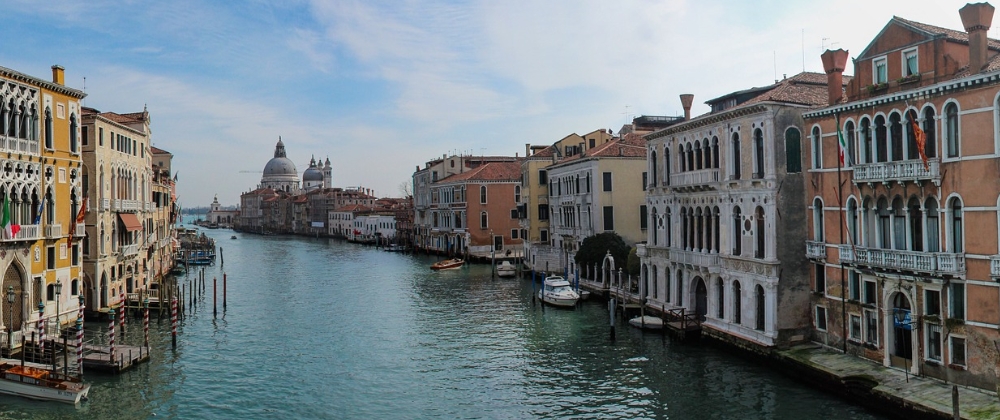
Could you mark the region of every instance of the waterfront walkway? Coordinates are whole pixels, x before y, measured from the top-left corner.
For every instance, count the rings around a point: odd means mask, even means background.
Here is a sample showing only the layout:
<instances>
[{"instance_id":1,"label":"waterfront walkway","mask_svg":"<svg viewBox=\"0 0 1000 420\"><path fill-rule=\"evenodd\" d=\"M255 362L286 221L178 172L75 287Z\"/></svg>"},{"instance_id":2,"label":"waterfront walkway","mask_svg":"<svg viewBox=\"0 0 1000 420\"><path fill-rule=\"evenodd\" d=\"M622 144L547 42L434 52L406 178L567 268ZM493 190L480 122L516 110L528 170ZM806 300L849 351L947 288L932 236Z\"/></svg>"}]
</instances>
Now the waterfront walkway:
<instances>
[{"instance_id":1,"label":"waterfront walkway","mask_svg":"<svg viewBox=\"0 0 1000 420\"><path fill-rule=\"evenodd\" d=\"M876 398L875 404L887 404L915 414L922 418L952 419L952 385L933 378L909 376L908 384L906 374L902 369L888 368L868 360L842 353L816 345L801 345L788 350L776 352L780 358L814 371L816 376L826 376L830 383L839 381L841 385L840 393L857 395L866 393ZM1000 420L1000 401L995 393L959 385L960 412L962 419L991 419Z\"/></svg>"}]
</instances>

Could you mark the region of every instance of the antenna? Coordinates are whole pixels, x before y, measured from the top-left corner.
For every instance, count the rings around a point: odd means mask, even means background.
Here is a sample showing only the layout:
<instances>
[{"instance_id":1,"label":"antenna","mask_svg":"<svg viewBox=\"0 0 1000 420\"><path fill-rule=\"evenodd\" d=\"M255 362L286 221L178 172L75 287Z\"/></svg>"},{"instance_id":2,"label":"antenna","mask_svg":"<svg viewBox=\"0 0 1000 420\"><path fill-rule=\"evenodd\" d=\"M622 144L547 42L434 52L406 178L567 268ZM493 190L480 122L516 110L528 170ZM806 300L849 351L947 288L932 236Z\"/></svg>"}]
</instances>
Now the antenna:
<instances>
[{"instance_id":1,"label":"antenna","mask_svg":"<svg viewBox=\"0 0 1000 420\"><path fill-rule=\"evenodd\" d=\"M630 106L629 105L625 105L625 110L623 114L625 119L624 125L625 124L629 124L629 115L630 115L628 111Z\"/></svg>"},{"instance_id":2,"label":"antenna","mask_svg":"<svg viewBox=\"0 0 1000 420\"><path fill-rule=\"evenodd\" d=\"M802 59L802 71L805 72L805 61L804 32L804 27L801 31L802 35L801 36L801 41L802 47L801 45Z\"/></svg>"},{"instance_id":3,"label":"antenna","mask_svg":"<svg viewBox=\"0 0 1000 420\"><path fill-rule=\"evenodd\" d=\"M778 81L777 77L776 62L776 52L777 51L773 50L773 58L774 74L774 78L776 84Z\"/></svg>"}]
</instances>

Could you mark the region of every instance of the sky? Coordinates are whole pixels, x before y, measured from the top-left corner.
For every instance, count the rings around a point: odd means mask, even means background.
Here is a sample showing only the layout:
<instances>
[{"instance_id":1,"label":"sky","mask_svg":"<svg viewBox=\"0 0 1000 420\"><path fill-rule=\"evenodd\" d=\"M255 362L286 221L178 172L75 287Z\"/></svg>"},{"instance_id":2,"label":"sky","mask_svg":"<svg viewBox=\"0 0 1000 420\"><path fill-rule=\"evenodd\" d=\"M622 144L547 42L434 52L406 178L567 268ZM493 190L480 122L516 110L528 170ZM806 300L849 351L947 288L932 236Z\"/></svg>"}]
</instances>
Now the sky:
<instances>
[{"instance_id":1,"label":"sky","mask_svg":"<svg viewBox=\"0 0 1000 420\"><path fill-rule=\"evenodd\" d=\"M501 1L207 0L135 1L5 0L0 15L0 66L51 81L51 65L64 66L67 86L87 92L84 105L105 112L129 113L149 109L153 146L173 153L173 172L178 175L178 198L183 207L208 206L215 195L223 205L239 205L239 195L255 188L280 136L300 175L313 157L332 161L333 187L369 187L380 197L402 197L415 169L445 154L525 156L525 144L549 145L572 133L584 134L602 128L619 129L637 115L683 115L679 94L695 94L693 116L709 111L704 101L805 71L822 72L821 53L826 49L845 48L854 58L894 16L963 31L958 11L966 1L863 1L505 0ZM993 25L989 37L1000 38L1000 25Z\"/></svg>"}]
</instances>

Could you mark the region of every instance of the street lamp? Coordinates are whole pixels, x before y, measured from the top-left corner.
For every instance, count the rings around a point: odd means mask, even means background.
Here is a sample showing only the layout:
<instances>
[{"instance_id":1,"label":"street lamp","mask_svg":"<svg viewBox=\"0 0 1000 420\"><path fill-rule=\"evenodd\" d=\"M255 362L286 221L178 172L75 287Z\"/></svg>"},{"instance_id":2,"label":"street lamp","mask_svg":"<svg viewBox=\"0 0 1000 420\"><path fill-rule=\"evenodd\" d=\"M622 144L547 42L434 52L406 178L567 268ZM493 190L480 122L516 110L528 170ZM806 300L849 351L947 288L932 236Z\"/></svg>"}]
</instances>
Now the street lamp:
<instances>
[{"instance_id":1,"label":"street lamp","mask_svg":"<svg viewBox=\"0 0 1000 420\"><path fill-rule=\"evenodd\" d=\"M60 280L55 283L56 307L56 329L57 333L61 332L61 325L59 321L60 319L60 305L61 287L62 285Z\"/></svg>"},{"instance_id":2,"label":"street lamp","mask_svg":"<svg viewBox=\"0 0 1000 420\"><path fill-rule=\"evenodd\" d=\"M912 332L913 325L917 322L911 319L911 311L903 308L894 308L893 311L894 326L908 330ZM908 358L904 356L904 369L906 381L908 384L909 365ZM908 356L913 357L910 354L909 345L908 341L912 340L912 337L904 342L904 352L906 352Z\"/></svg>"},{"instance_id":3,"label":"street lamp","mask_svg":"<svg viewBox=\"0 0 1000 420\"><path fill-rule=\"evenodd\" d=\"M14 290L12 286L8 286L7 293L7 297L9 316L9 320L7 328L8 336L8 356L13 355L12 348L12 336L13 314L13 303L15 298L15 294Z\"/></svg>"}]
</instances>

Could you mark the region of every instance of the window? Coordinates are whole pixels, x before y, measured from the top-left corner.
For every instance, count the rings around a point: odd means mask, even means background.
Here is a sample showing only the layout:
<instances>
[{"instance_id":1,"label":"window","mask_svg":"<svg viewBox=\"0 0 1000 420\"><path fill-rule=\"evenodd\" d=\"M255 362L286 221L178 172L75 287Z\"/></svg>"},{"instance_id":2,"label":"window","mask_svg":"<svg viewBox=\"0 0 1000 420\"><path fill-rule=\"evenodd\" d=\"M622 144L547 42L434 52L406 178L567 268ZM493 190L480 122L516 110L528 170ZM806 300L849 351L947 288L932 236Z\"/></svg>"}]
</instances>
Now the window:
<instances>
[{"instance_id":1,"label":"window","mask_svg":"<svg viewBox=\"0 0 1000 420\"><path fill-rule=\"evenodd\" d=\"M888 82L887 63L886 57L882 56L873 60L873 84L880 84Z\"/></svg>"},{"instance_id":2,"label":"window","mask_svg":"<svg viewBox=\"0 0 1000 420\"><path fill-rule=\"evenodd\" d=\"M958 319L965 320L965 304L966 300L965 291L965 283L951 283L949 289L949 317L953 319Z\"/></svg>"},{"instance_id":3,"label":"window","mask_svg":"<svg viewBox=\"0 0 1000 420\"><path fill-rule=\"evenodd\" d=\"M875 123L875 137L874 146L876 150L875 153L876 162L888 162L888 156L887 129L885 122L885 118L880 115L875 117L874 121Z\"/></svg>"},{"instance_id":4,"label":"window","mask_svg":"<svg viewBox=\"0 0 1000 420\"><path fill-rule=\"evenodd\" d=\"M70 117L70 149L71 153L78 153L78 140L77 133L78 125L75 114L71 114Z\"/></svg>"},{"instance_id":5,"label":"window","mask_svg":"<svg viewBox=\"0 0 1000 420\"><path fill-rule=\"evenodd\" d=\"M919 74L918 69L918 58L916 49L912 49L903 52L903 69L902 76L905 77L913 76Z\"/></svg>"},{"instance_id":6,"label":"window","mask_svg":"<svg viewBox=\"0 0 1000 420\"><path fill-rule=\"evenodd\" d=\"M950 103L945 106L944 113L945 125L944 129L946 148L947 157L951 158L959 156L959 129L958 108L955 103Z\"/></svg>"},{"instance_id":7,"label":"window","mask_svg":"<svg viewBox=\"0 0 1000 420\"><path fill-rule=\"evenodd\" d=\"M716 279L717 301L717 317L720 319L724 319L724 309L725 303L724 283L721 277Z\"/></svg>"},{"instance_id":8,"label":"window","mask_svg":"<svg viewBox=\"0 0 1000 420\"><path fill-rule=\"evenodd\" d=\"M539 204L538 207L538 216L539 220L548 220L549 218L549 212L548 205L546 204Z\"/></svg>"},{"instance_id":9,"label":"window","mask_svg":"<svg viewBox=\"0 0 1000 420\"><path fill-rule=\"evenodd\" d=\"M742 240L742 219L741 212L739 207L734 207L733 212L733 230L732 234L733 248L733 256L741 256Z\"/></svg>"},{"instance_id":10,"label":"window","mask_svg":"<svg viewBox=\"0 0 1000 420\"><path fill-rule=\"evenodd\" d=\"M819 127L813 127L811 137L811 146L812 168L817 169L822 168L822 142L821 135Z\"/></svg>"},{"instance_id":11,"label":"window","mask_svg":"<svg viewBox=\"0 0 1000 420\"><path fill-rule=\"evenodd\" d=\"M511 232L511 239L519 239L519 230L517 229L512 229Z\"/></svg>"},{"instance_id":12,"label":"window","mask_svg":"<svg viewBox=\"0 0 1000 420\"><path fill-rule=\"evenodd\" d=\"M848 317L850 318L849 325L849 339L851 340L860 342L862 339L862 330L861 315L852 314Z\"/></svg>"},{"instance_id":13,"label":"window","mask_svg":"<svg viewBox=\"0 0 1000 420\"><path fill-rule=\"evenodd\" d=\"M741 179L741 170L740 141L738 133L733 133L732 138L732 155L731 178L735 180Z\"/></svg>"},{"instance_id":14,"label":"window","mask_svg":"<svg viewBox=\"0 0 1000 420\"><path fill-rule=\"evenodd\" d=\"M872 163L874 157L872 148L871 125L870 120L866 117L861 120L860 127L860 150L862 154L860 162L863 163Z\"/></svg>"},{"instance_id":15,"label":"window","mask_svg":"<svg viewBox=\"0 0 1000 420\"><path fill-rule=\"evenodd\" d=\"M844 134L844 141L847 145L847 155L844 159L843 165L846 167L850 167L854 165L858 162L857 158L857 154L855 126L853 121L848 121L845 125Z\"/></svg>"},{"instance_id":16,"label":"window","mask_svg":"<svg viewBox=\"0 0 1000 420\"><path fill-rule=\"evenodd\" d=\"M53 245L46 248L46 265L47 269L52 270L56 269L56 249Z\"/></svg>"},{"instance_id":17,"label":"window","mask_svg":"<svg viewBox=\"0 0 1000 420\"><path fill-rule=\"evenodd\" d=\"M480 204L487 204L487 188L484 184L484 186L480 186Z\"/></svg>"},{"instance_id":18,"label":"window","mask_svg":"<svg viewBox=\"0 0 1000 420\"><path fill-rule=\"evenodd\" d=\"M603 220L604 224L603 229L606 231L614 231L614 215L613 206L603 206Z\"/></svg>"},{"instance_id":19,"label":"window","mask_svg":"<svg viewBox=\"0 0 1000 420\"><path fill-rule=\"evenodd\" d=\"M640 208L640 228L644 230L648 228L648 219L647 206L645 205L641 205ZM654 244L655 246L655 241Z\"/></svg>"},{"instance_id":20,"label":"window","mask_svg":"<svg viewBox=\"0 0 1000 420\"><path fill-rule=\"evenodd\" d=\"M99 126L98 131L98 146L103 146L104 144L104 128Z\"/></svg>"},{"instance_id":21,"label":"window","mask_svg":"<svg viewBox=\"0 0 1000 420\"><path fill-rule=\"evenodd\" d=\"M900 161L904 159L903 152L903 144L902 123L900 113L893 112L890 116L889 136L890 140L891 152L890 160L895 161Z\"/></svg>"},{"instance_id":22,"label":"window","mask_svg":"<svg viewBox=\"0 0 1000 420\"><path fill-rule=\"evenodd\" d=\"M797 173L801 172L801 142L799 130L793 127L789 127L785 132L786 171L786 173Z\"/></svg>"},{"instance_id":23,"label":"window","mask_svg":"<svg viewBox=\"0 0 1000 420\"><path fill-rule=\"evenodd\" d=\"M816 242L825 242L824 231L824 213L823 204L820 198L816 197L813 203L813 226L814 230L813 237Z\"/></svg>"},{"instance_id":24,"label":"window","mask_svg":"<svg viewBox=\"0 0 1000 420\"><path fill-rule=\"evenodd\" d=\"M766 245L765 236L765 220L763 208L758 206L755 211L756 227L755 231L756 241L755 258L764 258Z\"/></svg>"},{"instance_id":25,"label":"window","mask_svg":"<svg viewBox=\"0 0 1000 420\"><path fill-rule=\"evenodd\" d=\"M815 306L815 324L817 329L821 331L826 331L827 327L826 308L821 306Z\"/></svg>"},{"instance_id":26,"label":"window","mask_svg":"<svg viewBox=\"0 0 1000 420\"><path fill-rule=\"evenodd\" d=\"M877 346L879 341L879 325L877 311L865 309L864 312L864 318L865 322L864 327L865 343L873 346Z\"/></svg>"},{"instance_id":27,"label":"window","mask_svg":"<svg viewBox=\"0 0 1000 420\"><path fill-rule=\"evenodd\" d=\"M45 148L49 149L53 149L53 123L51 110L50 108L46 108L44 116L45 130Z\"/></svg>"},{"instance_id":28,"label":"window","mask_svg":"<svg viewBox=\"0 0 1000 420\"><path fill-rule=\"evenodd\" d=\"M518 210L516 207L515 209L511 209L510 213L511 215L511 219L518 219L518 214L519 216Z\"/></svg>"},{"instance_id":29,"label":"window","mask_svg":"<svg viewBox=\"0 0 1000 420\"><path fill-rule=\"evenodd\" d=\"M964 251L963 228L962 203L957 197L951 199L951 203L949 211L951 236L949 251L953 253L960 253Z\"/></svg>"},{"instance_id":30,"label":"window","mask_svg":"<svg viewBox=\"0 0 1000 420\"><path fill-rule=\"evenodd\" d=\"M926 342L925 346L926 350L926 359L940 362L942 354L941 350L942 332L941 325L930 323L926 323Z\"/></svg>"},{"instance_id":31,"label":"window","mask_svg":"<svg viewBox=\"0 0 1000 420\"><path fill-rule=\"evenodd\" d=\"M932 290L924 289L924 314L928 316L939 316L941 313L941 308L940 291L936 290Z\"/></svg>"},{"instance_id":32,"label":"window","mask_svg":"<svg viewBox=\"0 0 1000 420\"><path fill-rule=\"evenodd\" d=\"M940 245L939 222L937 201L932 197L928 197L925 202L926 218L926 223L927 251L930 252L940 252Z\"/></svg>"},{"instance_id":33,"label":"window","mask_svg":"<svg viewBox=\"0 0 1000 420\"><path fill-rule=\"evenodd\" d=\"M538 173L539 185L540 185L544 186L548 184L547 174L547 170L539 170Z\"/></svg>"},{"instance_id":34,"label":"window","mask_svg":"<svg viewBox=\"0 0 1000 420\"><path fill-rule=\"evenodd\" d=\"M81 129L82 134L82 138L81 136L83 146L88 146L89 144L89 139L88 128L89 127L85 126Z\"/></svg>"},{"instance_id":35,"label":"window","mask_svg":"<svg viewBox=\"0 0 1000 420\"><path fill-rule=\"evenodd\" d=\"M847 221L848 239L850 240L850 244L858 245L858 210L857 201L852 197L848 198L847 211Z\"/></svg>"},{"instance_id":36,"label":"window","mask_svg":"<svg viewBox=\"0 0 1000 420\"><path fill-rule=\"evenodd\" d=\"M648 182L648 173L646 172L642 172L642 189L643 191L647 190Z\"/></svg>"},{"instance_id":37,"label":"window","mask_svg":"<svg viewBox=\"0 0 1000 420\"><path fill-rule=\"evenodd\" d=\"M46 287L46 300L49 301L54 301L55 299L55 285L53 284L48 284Z\"/></svg>"},{"instance_id":38,"label":"window","mask_svg":"<svg viewBox=\"0 0 1000 420\"><path fill-rule=\"evenodd\" d=\"M963 337L952 336L950 339L950 348L951 364L964 367L966 364L966 339Z\"/></svg>"},{"instance_id":39,"label":"window","mask_svg":"<svg viewBox=\"0 0 1000 420\"><path fill-rule=\"evenodd\" d=\"M826 294L826 272L825 265L821 264L815 264L815 276L816 280L815 285L815 291L822 294Z\"/></svg>"},{"instance_id":40,"label":"window","mask_svg":"<svg viewBox=\"0 0 1000 420\"><path fill-rule=\"evenodd\" d=\"M612 173L610 172L603 172L602 177L603 175L603 191L607 192L612 191Z\"/></svg>"},{"instance_id":41,"label":"window","mask_svg":"<svg viewBox=\"0 0 1000 420\"><path fill-rule=\"evenodd\" d=\"M488 217L487 212L483 211L480 218L481 220L481 229L485 229L488 228Z\"/></svg>"},{"instance_id":42,"label":"window","mask_svg":"<svg viewBox=\"0 0 1000 420\"><path fill-rule=\"evenodd\" d=\"M741 292L741 287L739 281L733 281L733 291L732 295L733 307L733 322L736 324L741 324L741 312L742 314L741 301L742 297Z\"/></svg>"},{"instance_id":43,"label":"window","mask_svg":"<svg viewBox=\"0 0 1000 420\"><path fill-rule=\"evenodd\" d=\"M760 284L755 287L756 295L756 310L755 329L761 331L765 331L766 311L766 300L764 290Z\"/></svg>"},{"instance_id":44,"label":"window","mask_svg":"<svg viewBox=\"0 0 1000 420\"><path fill-rule=\"evenodd\" d=\"M541 230L540 231L540 242L543 243L547 243L549 240L547 229L543 229Z\"/></svg>"},{"instance_id":45,"label":"window","mask_svg":"<svg viewBox=\"0 0 1000 420\"><path fill-rule=\"evenodd\" d=\"M515 204L516 203L520 203L521 201L521 188L519 185L515 185L514 190L515 197L514 195Z\"/></svg>"},{"instance_id":46,"label":"window","mask_svg":"<svg viewBox=\"0 0 1000 420\"><path fill-rule=\"evenodd\" d=\"M848 271L849 300L856 301L860 301L861 293L861 287L860 276L858 272L854 271Z\"/></svg>"},{"instance_id":47,"label":"window","mask_svg":"<svg viewBox=\"0 0 1000 420\"><path fill-rule=\"evenodd\" d=\"M923 131L925 135L925 154L928 158L932 158L936 157L936 136L935 113L933 107L927 107L924 112Z\"/></svg>"},{"instance_id":48,"label":"window","mask_svg":"<svg viewBox=\"0 0 1000 420\"><path fill-rule=\"evenodd\" d=\"M863 303L870 305L875 305L877 301L877 285L875 281L865 280L864 283L864 296Z\"/></svg>"},{"instance_id":49,"label":"window","mask_svg":"<svg viewBox=\"0 0 1000 420\"><path fill-rule=\"evenodd\" d=\"M764 177L764 156L763 133L761 129L756 129L754 132L755 169L754 178L761 179Z\"/></svg>"},{"instance_id":50,"label":"window","mask_svg":"<svg viewBox=\"0 0 1000 420\"><path fill-rule=\"evenodd\" d=\"M79 294L79 281L78 279L74 279L71 283L71 287L70 294L73 296L78 296Z\"/></svg>"}]
</instances>

